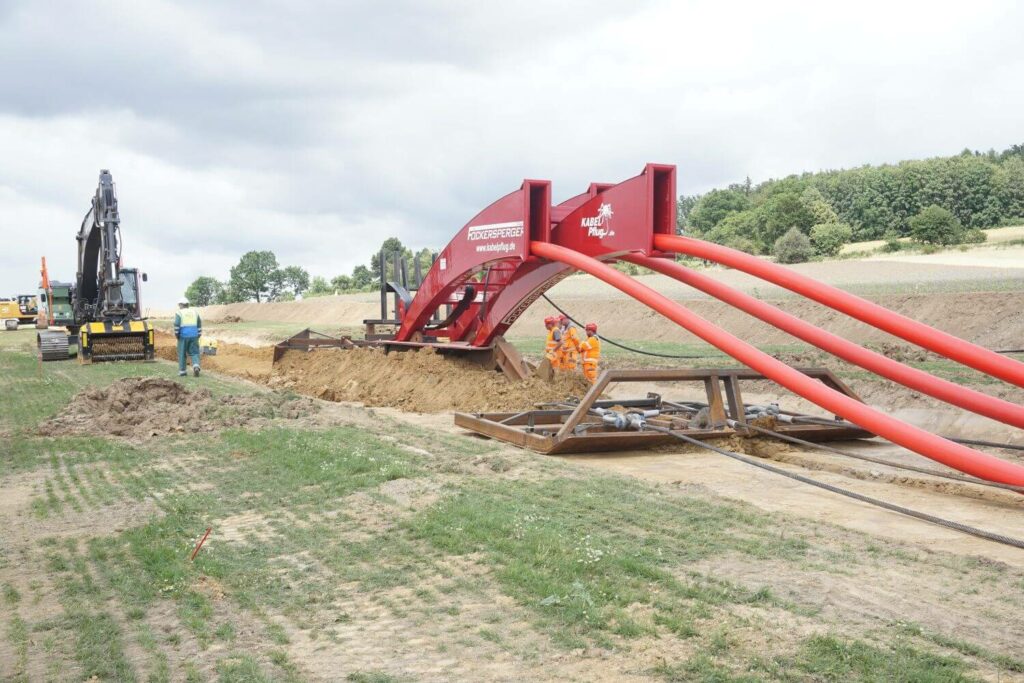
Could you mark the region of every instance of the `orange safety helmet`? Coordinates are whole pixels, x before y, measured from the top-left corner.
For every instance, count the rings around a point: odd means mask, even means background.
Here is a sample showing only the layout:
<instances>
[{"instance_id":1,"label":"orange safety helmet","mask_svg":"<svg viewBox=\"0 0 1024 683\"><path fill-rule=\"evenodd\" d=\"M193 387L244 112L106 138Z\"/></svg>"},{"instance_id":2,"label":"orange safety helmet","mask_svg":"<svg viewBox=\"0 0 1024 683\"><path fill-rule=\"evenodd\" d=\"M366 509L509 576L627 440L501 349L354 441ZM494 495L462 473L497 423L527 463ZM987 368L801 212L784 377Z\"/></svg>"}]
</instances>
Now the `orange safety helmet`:
<instances>
[{"instance_id":1,"label":"orange safety helmet","mask_svg":"<svg viewBox=\"0 0 1024 683\"><path fill-rule=\"evenodd\" d=\"M596 323L590 322L592 323L587 323L585 327L585 331L590 332L596 333L597 329L597 327Z\"/></svg>"}]
</instances>

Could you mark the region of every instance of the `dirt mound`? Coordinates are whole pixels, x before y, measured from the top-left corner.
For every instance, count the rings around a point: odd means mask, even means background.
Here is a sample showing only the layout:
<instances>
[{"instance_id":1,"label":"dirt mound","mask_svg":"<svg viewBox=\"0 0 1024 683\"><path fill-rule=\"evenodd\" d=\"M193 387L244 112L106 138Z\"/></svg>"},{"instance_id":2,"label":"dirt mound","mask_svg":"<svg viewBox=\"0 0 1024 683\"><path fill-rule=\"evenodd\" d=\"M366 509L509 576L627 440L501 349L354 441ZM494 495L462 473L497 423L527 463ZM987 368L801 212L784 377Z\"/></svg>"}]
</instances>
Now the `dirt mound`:
<instances>
[{"instance_id":1,"label":"dirt mound","mask_svg":"<svg viewBox=\"0 0 1024 683\"><path fill-rule=\"evenodd\" d=\"M317 411L315 402L274 393L246 396L214 396L205 388L190 390L180 383L160 378L124 378L104 388L91 387L77 394L60 414L40 425L38 432L49 437L70 434L110 435L143 438L177 433L208 432L235 426L261 426L276 418L296 419Z\"/></svg>"},{"instance_id":2,"label":"dirt mound","mask_svg":"<svg viewBox=\"0 0 1024 683\"><path fill-rule=\"evenodd\" d=\"M413 412L518 410L531 407L534 403L563 400L570 396L582 396L590 387L581 375L559 376L552 383L534 377L522 382L511 381L504 376L467 360L443 356L429 349L386 354L376 349L323 349L311 353L289 352L280 361L270 382L272 386L288 387L298 392L327 400L360 402L367 405L394 407Z\"/></svg>"},{"instance_id":3,"label":"dirt mound","mask_svg":"<svg viewBox=\"0 0 1024 683\"><path fill-rule=\"evenodd\" d=\"M202 355L201 362L203 367L235 376L262 382L270 378L271 371L273 348L269 346L261 347L253 347L242 344L218 343L217 355ZM177 363L177 343L173 335L157 331L155 341L155 352L157 357Z\"/></svg>"}]
</instances>

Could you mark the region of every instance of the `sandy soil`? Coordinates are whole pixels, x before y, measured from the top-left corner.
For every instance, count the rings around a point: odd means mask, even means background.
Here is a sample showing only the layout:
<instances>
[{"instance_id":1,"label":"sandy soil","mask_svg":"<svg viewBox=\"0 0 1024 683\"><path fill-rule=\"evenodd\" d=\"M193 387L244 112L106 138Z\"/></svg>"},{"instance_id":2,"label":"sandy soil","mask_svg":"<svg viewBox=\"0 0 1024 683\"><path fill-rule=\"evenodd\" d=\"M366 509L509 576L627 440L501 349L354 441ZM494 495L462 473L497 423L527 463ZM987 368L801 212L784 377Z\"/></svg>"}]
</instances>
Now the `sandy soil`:
<instances>
[{"instance_id":1,"label":"sandy soil","mask_svg":"<svg viewBox=\"0 0 1024 683\"><path fill-rule=\"evenodd\" d=\"M560 375L549 381L533 378L520 382L466 360L445 357L428 349L387 354L377 349L326 349L311 353L288 352L275 368L269 382L271 386L290 389L304 394L335 401L353 401L372 406L396 407L413 412L516 410L543 401L560 401L570 396L581 396L590 387L581 375Z\"/></svg>"},{"instance_id":2,"label":"sandy soil","mask_svg":"<svg viewBox=\"0 0 1024 683\"><path fill-rule=\"evenodd\" d=\"M204 369L210 369L234 376L261 382L270 379L273 349L265 344L257 346L226 342L218 340L218 355L203 355L200 361ZM156 356L177 363L176 342L172 334L157 332L155 342Z\"/></svg>"},{"instance_id":3,"label":"sandy soil","mask_svg":"<svg viewBox=\"0 0 1024 683\"><path fill-rule=\"evenodd\" d=\"M525 382L513 382L502 375L465 360L445 358L429 350L386 354L377 349L324 349L314 353L288 352L276 366L272 366L272 348L220 343L217 355L202 357L203 369L255 381L279 390L285 390L337 402L353 402L375 407L391 407L413 412L515 410L542 401L559 401L584 394L590 385L580 375L560 376L551 381L532 378ZM171 335L160 333L157 337L157 355L168 360L176 360L174 340Z\"/></svg>"}]
</instances>

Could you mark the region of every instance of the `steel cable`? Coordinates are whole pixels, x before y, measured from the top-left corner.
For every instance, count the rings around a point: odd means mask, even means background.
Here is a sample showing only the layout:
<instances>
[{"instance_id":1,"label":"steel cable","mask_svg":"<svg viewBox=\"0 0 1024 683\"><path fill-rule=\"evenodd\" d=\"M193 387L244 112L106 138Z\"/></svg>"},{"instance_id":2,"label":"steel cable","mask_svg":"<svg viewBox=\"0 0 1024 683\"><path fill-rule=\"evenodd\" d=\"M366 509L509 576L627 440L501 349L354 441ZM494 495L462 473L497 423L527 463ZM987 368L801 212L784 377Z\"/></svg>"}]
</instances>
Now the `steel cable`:
<instances>
[{"instance_id":1,"label":"steel cable","mask_svg":"<svg viewBox=\"0 0 1024 683\"><path fill-rule=\"evenodd\" d=\"M1003 489L1020 493L1024 493L1024 487L1021 487L984 480L953 473L948 473L912 465L892 462L883 459L842 450L823 444L805 440L748 423L741 424L734 420L728 420L729 426L750 429L777 439L818 450L889 467L911 471L967 483Z\"/></svg>"},{"instance_id":2,"label":"steel cable","mask_svg":"<svg viewBox=\"0 0 1024 683\"><path fill-rule=\"evenodd\" d=\"M992 532L990 532L884 501L851 491L761 462L753 458L730 451L673 431L667 428L645 425L644 428L667 434L687 443L712 451L730 458L782 476L885 509L970 535L1024 550L1024 541Z\"/></svg>"},{"instance_id":3,"label":"steel cable","mask_svg":"<svg viewBox=\"0 0 1024 683\"><path fill-rule=\"evenodd\" d=\"M705 355L677 355L646 351L625 345L610 339L602 335L597 335L602 341L631 352L649 356L674 359L702 359L712 357ZM578 326L582 327L585 325L577 320L567 312L551 300L546 294L540 295L556 310Z\"/></svg>"}]
</instances>

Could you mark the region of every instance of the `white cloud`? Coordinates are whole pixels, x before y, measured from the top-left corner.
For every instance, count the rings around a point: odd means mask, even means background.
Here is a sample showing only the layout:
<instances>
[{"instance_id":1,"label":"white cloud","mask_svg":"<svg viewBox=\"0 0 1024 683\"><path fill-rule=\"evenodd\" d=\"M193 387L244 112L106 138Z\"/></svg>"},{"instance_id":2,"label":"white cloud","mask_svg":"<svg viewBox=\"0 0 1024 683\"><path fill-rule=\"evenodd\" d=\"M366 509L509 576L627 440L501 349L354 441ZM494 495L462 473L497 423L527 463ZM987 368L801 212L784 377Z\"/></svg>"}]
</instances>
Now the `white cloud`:
<instances>
[{"instance_id":1,"label":"white cloud","mask_svg":"<svg viewBox=\"0 0 1024 683\"><path fill-rule=\"evenodd\" d=\"M110 168L119 186L127 260L150 273L150 303L166 306L198 273L223 276L247 249L272 249L282 263L304 265L316 274L346 273L386 237L394 234L413 246L441 246L476 212L529 176L555 180L555 200L575 194L591 181L624 180L650 161L679 164L681 192L692 193L750 176L755 180L808 170L881 162L1021 143L1018 114L1024 103L1024 60L1017 39L1024 13L1014 2L860 4L673 2L473 3L170 2L111 0L94 3L6 3L0 13L0 231L9 247L0 276L0 294L34 289L42 252L59 278L74 276L74 234L102 168Z\"/></svg>"}]
</instances>

